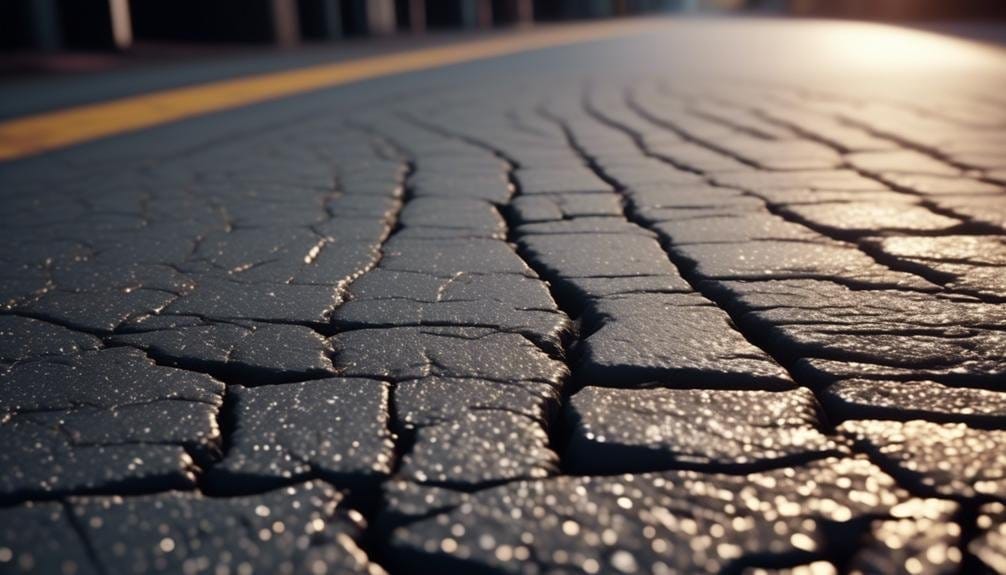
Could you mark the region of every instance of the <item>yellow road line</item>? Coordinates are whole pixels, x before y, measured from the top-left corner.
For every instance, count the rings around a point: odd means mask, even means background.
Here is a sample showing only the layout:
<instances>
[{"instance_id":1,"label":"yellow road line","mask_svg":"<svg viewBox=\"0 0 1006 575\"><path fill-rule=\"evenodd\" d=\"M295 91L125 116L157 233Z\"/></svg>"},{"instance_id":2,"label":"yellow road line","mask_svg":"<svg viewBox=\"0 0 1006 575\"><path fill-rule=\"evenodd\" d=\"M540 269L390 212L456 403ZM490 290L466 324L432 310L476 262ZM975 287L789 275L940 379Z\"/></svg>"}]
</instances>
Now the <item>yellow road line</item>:
<instances>
[{"instance_id":1,"label":"yellow road line","mask_svg":"<svg viewBox=\"0 0 1006 575\"><path fill-rule=\"evenodd\" d=\"M79 106L0 122L0 160L8 160L40 153L99 138L150 127L195 116L311 91L399 73L415 71L521 52L637 33L652 26L655 22L624 21L563 26L549 29L536 29L452 45L372 57L220 81L199 85L161 91L99 103Z\"/></svg>"}]
</instances>

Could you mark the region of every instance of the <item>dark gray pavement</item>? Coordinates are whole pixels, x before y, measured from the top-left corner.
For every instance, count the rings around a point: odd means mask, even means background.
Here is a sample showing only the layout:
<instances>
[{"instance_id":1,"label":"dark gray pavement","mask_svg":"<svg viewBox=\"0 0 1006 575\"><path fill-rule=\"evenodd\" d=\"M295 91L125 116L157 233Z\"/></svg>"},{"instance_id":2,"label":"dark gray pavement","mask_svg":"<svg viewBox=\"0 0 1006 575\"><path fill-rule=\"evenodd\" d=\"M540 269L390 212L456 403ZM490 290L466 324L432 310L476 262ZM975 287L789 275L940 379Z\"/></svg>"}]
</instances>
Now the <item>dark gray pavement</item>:
<instances>
[{"instance_id":1,"label":"dark gray pavement","mask_svg":"<svg viewBox=\"0 0 1006 575\"><path fill-rule=\"evenodd\" d=\"M635 35L395 76L192 119L1 165L0 372L0 572L81 573L978 573L1006 571L1006 95L1006 53L996 48L870 25L802 21L674 21Z\"/></svg>"}]
</instances>

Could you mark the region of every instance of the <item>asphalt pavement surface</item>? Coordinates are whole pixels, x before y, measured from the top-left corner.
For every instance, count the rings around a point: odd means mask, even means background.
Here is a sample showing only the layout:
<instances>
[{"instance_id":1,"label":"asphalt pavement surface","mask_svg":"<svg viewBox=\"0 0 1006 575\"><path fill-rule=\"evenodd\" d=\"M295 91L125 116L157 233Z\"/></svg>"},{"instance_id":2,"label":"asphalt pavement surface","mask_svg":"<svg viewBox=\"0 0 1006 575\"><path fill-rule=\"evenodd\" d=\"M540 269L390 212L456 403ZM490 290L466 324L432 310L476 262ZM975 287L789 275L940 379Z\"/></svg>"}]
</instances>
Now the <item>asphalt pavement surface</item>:
<instances>
[{"instance_id":1,"label":"asphalt pavement surface","mask_svg":"<svg viewBox=\"0 0 1006 575\"><path fill-rule=\"evenodd\" d=\"M990 46L884 26L806 21L669 20L606 38L379 78L191 118L0 164L0 418L0 573L256 573L975 573L1006 572L1006 51ZM83 102L116 89L99 78L79 79Z\"/></svg>"}]
</instances>

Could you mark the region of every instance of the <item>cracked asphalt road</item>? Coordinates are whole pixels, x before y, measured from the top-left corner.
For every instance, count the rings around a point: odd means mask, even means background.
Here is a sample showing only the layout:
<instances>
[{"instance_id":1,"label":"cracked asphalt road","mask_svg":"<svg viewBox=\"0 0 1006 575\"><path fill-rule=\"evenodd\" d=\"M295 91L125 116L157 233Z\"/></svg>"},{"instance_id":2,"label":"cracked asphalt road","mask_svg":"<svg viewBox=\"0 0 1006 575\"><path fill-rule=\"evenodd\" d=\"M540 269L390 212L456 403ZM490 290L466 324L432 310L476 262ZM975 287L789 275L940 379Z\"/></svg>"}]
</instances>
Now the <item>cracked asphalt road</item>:
<instances>
[{"instance_id":1,"label":"cracked asphalt road","mask_svg":"<svg viewBox=\"0 0 1006 575\"><path fill-rule=\"evenodd\" d=\"M1006 52L926 34L855 24L767 21L673 21L635 34L369 81L182 121L0 165L0 300L0 573L170 573L973 573L1006 571L1006 78Z\"/></svg>"}]
</instances>

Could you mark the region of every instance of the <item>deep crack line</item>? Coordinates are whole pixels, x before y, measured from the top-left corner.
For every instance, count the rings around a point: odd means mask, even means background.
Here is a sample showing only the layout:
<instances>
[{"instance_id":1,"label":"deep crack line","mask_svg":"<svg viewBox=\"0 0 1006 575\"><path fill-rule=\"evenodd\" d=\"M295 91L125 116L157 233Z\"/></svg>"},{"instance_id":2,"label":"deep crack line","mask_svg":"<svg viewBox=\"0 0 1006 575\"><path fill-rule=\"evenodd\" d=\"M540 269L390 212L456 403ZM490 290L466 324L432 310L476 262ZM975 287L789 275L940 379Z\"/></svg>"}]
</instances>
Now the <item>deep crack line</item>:
<instances>
[{"instance_id":1,"label":"deep crack line","mask_svg":"<svg viewBox=\"0 0 1006 575\"><path fill-rule=\"evenodd\" d=\"M868 245L869 240L888 236L923 237L939 237L943 235L999 235L1001 231L998 227L976 221L972 218L941 206L931 198L882 177L856 167L844 160L849 152L812 131L789 125L761 114L757 109L737 108L757 115L773 125L790 128L800 135L834 150L844 159L840 167L881 185L893 192L912 198L922 207L935 214L957 220L961 223L950 230L890 230L885 233L864 236L851 233L841 233L816 224L759 193L735 186L715 183L709 175L687 166L680 165L669 158L650 150L638 133L608 117L591 105L588 99L585 103L585 110L599 121L622 131L629 135L644 154L678 168L702 176L709 186L734 190L763 202L770 213L788 222L802 226L832 240L853 246L879 264L889 269L917 276L941 288L944 293L976 298L987 303L1001 303L1004 298L995 298L970 289L947 286L955 277L886 254L876 247ZM627 108L641 118L666 129L688 141L741 162L747 161L654 115L645 109L630 92L625 97ZM943 161L947 159L927 153L924 149L911 146L895 138L880 133L870 134ZM733 129L738 127L722 120L710 118L711 121Z\"/></svg>"},{"instance_id":2,"label":"deep crack line","mask_svg":"<svg viewBox=\"0 0 1006 575\"><path fill-rule=\"evenodd\" d=\"M789 371L793 380L811 390L817 399L819 410L822 415L822 429L830 434L835 432L834 426L828 422L826 405L821 396L822 390L814 386L802 384L787 362L782 361L758 343L757 339L740 328L741 323L731 314L731 319L747 340L763 350ZM722 300L723 295L703 290L700 286L718 282L714 280L704 280L695 277L694 273L686 272L670 250L666 249L666 238L662 238L668 257L682 270L685 280L718 306L729 314L729 307ZM625 188L612 178L608 177L588 153L578 143L567 125L559 122L573 147L585 158L598 175L613 185L629 207L633 206L633 202L625 192ZM853 451L866 455L874 464L890 473L897 483L909 493L922 497L932 497L932 493L917 489L914 485L906 485L890 467L891 463L871 450L865 450L853 443L851 447ZM642 153L649 155L637 134L613 122L604 122L607 126L625 133ZM968 533L973 533L974 528L973 519L966 514L958 514L958 524ZM966 540L961 540L961 549L967 565L976 563L974 557L967 551ZM645 222L636 221L637 225L646 228ZM597 111L588 109L588 113L594 115ZM633 221L630 209L627 217ZM961 505L971 505L968 501Z\"/></svg>"},{"instance_id":3,"label":"deep crack line","mask_svg":"<svg viewBox=\"0 0 1006 575\"><path fill-rule=\"evenodd\" d=\"M561 350L548 349L532 341L539 349L553 357L559 352L559 357L554 357L564 362L569 374L561 386L558 404L548 414L547 432L549 437L549 446L555 454L561 472L564 468L562 456L566 451L564 447L568 434L564 426L565 419L562 415L567 408L571 394L570 383L573 379L574 366L570 364L568 356L578 345L582 336L577 324L573 321L570 307L566 305L547 281L541 279L561 313L565 315L572 334L563 339ZM504 163L505 175L511 191L507 204L495 206L506 224L506 242L529 269L533 270L539 278L544 277L541 269L536 268L533 262L523 254L517 246L518 233L513 214L508 208L514 199L522 194L520 184L515 175L515 171L519 166L519 162L502 150L482 140L453 132L408 114L403 116L408 121L421 128L448 138L488 151Z\"/></svg>"},{"instance_id":4,"label":"deep crack line","mask_svg":"<svg viewBox=\"0 0 1006 575\"><path fill-rule=\"evenodd\" d=\"M702 177L708 186L737 191L748 197L755 198L764 204L768 212L786 221L806 228L824 237L853 247L880 265L893 271L902 271L916 276L928 282L928 278L916 272L907 270L899 270L876 258L872 253L862 249L859 243L852 243L846 238L838 236L821 227L812 225L804 219L796 217L790 212L769 201L761 195L742 188L718 184L707 174L699 170L679 164L665 156L650 150L638 133L605 115L585 101L584 109L599 122L622 132L628 136L645 156L661 161L677 169L684 170ZM763 171L747 160L736 155L705 140L693 136L687 132L651 114L640 105L629 95L626 99L626 104L636 115L681 137L690 143L745 164L754 170ZM870 179L883 183L870 176Z\"/></svg>"},{"instance_id":5,"label":"deep crack line","mask_svg":"<svg viewBox=\"0 0 1006 575\"><path fill-rule=\"evenodd\" d=\"M385 407L388 414L387 426L392 438L394 459L389 463L390 474L371 489L357 489L356 499L359 510L366 520L365 526L357 542L369 560L389 573L391 563L384 555L383 543L377 524L377 515L385 506L382 486L397 474L405 458L414 446L416 430L403 424L400 418L396 394L398 382L388 379L382 379L387 386L388 394ZM376 249L377 256L366 269L350 280L342 289L347 289L351 283L380 266L386 254L386 246L402 229L400 218L405 207L414 197L409 181L416 171L415 163L411 160L399 143L372 126L362 123L350 122L351 126L370 135L375 141L375 154L379 156L392 156L404 168L398 178L401 193L396 199L396 206L388 221L389 229ZM334 354L331 358L334 369L339 370Z\"/></svg>"},{"instance_id":6,"label":"deep crack line","mask_svg":"<svg viewBox=\"0 0 1006 575\"><path fill-rule=\"evenodd\" d=\"M667 238L657 230L652 229L646 222L634 216L635 204L625 191L625 187L605 173L594 158L590 156L576 140L572 132L566 124L554 118L564 130L571 144L599 176L613 185L625 203L630 209L626 210L626 217L634 223L657 234L668 257L678 269L684 279L697 291L729 315L735 328L751 343L770 356L789 373L791 378L800 385L809 389L814 393L825 417L822 423L828 431L832 431L821 397L821 390L814 386L802 382L792 368L791 362L785 361L759 343L758 339L741 328L743 324L740 318L730 311L732 307L724 303L722 292L704 287L712 283L719 284L719 281L708 278L698 277L689 265L667 248L668 242ZM663 162L677 169L681 168L663 157L652 153L641 139L640 135L632 130L603 115L586 101L586 96L582 104L585 112L597 122L626 135L643 155ZM701 172L690 170L694 173L704 176ZM654 121L647 117L643 116L647 120ZM705 145L696 141L700 145Z\"/></svg>"},{"instance_id":7,"label":"deep crack line","mask_svg":"<svg viewBox=\"0 0 1006 575\"><path fill-rule=\"evenodd\" d=\"M364 269L360 271L341 286L342 290L347 290L350 285L358 279L379 266L385 257L385 245L402 229L399 219L405 207L413 198L407 183L415 172L415 165L408 157L400 145L371 126L354 122L348 122L350 126L369 135L373 138L372 147L376 156L381 157L393 154L395 159L403 169L397 179L400 187L400 193L394 195L396 201L395 208L388 218L387 222L389 230L380 241L376 248L377 257ZM330 315L339 307L335 306ZM335 213L331 213L329 217L334 217Z\"/></svg>"},{"instance_id":8,"label":"deep crack line","mask_svg":"<svg viewBox=\"0 0 1006 575\"><path fill-rule=\"evenodd\" d=\"M568 143L598 177L610 184L621 198L623 203L627 208L624 213L626 220L644 229L654 232L663 240L662 235L649 227L646 223L633 215L634 204L631 199L625 192L625 187L603 170L595 158L588 153L577 139L568 125L563 119L551 113L543 112L543 116L556 123L562 130L566 137ZM739 327L738 318L731 314L715 292L701 287L704 279L695 277L682 260L665 247L664 253L692 289L714 304L731 318L733 326L747 341L764 352L788 372L793 381L814 391L813 387L802 384L787 364L768 351L751 336ZM650 156L640 144L636 135L626 129L613 127L613 125L595 118L596 121L613 129L617 129L628 136L644 155ZM830 430L830 426L826 420L821 422L825 428ZM590 109L585 108L590 115Z\"/></svg>"}]
</instances>

